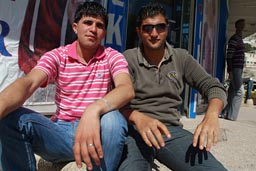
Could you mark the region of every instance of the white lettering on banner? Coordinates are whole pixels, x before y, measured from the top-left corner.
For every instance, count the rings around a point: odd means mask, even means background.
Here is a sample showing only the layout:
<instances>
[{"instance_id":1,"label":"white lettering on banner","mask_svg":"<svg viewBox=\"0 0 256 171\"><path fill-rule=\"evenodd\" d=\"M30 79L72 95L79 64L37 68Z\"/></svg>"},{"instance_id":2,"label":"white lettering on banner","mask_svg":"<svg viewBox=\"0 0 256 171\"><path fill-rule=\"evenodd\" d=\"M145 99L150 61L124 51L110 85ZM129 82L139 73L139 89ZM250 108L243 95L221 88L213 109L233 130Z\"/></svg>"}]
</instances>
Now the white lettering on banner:
<instances>
[{"instance_id":1,"label":"white lettering on banner","mask_svg":"<svg viewBox=\"0 0 256 171\"><path fill-rule=\"evenodd\" d=\"M110 44L114 43L113 42L112 38L115 33L116 43L117 45L121 46L122 44L121 38L120 23L123 17L119 15L118 19L115 24L115 21L114 23L115 14L110 14L112 13L108 14L109 18L108 31L107 40L106 38L106 43Z\"/></svg>"},{"instance_id":2,"label":"white lettering on banner","mask_svg":"<svg viewBox=\"0 0 256 171\"><path fill-rule=\"evenodd\" d=\"M123 2L119 0L112 0L112 3L115 5L123 7L124 6L124 2Z\"/></svg>"}]
</instances>

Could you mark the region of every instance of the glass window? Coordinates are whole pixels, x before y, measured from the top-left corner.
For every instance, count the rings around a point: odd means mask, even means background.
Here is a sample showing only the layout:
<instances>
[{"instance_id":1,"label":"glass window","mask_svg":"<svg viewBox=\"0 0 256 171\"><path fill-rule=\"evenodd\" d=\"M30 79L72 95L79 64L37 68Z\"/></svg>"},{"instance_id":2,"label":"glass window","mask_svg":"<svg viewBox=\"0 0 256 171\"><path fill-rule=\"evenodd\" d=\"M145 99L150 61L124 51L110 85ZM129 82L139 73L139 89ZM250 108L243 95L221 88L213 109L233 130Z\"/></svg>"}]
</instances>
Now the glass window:
<instances>
[{"instance_id":1,"label":"glass window","mask_svg":"<svg viewBox=\"0 0 256 171\"><path fill-rule=\"evenodd\" d=\"M184 0L183 10L182 17L183 15L183 20L181 26L182 26L181 35L180 43L180 47L188 50L189 40L190 23L191 11L190 13L191 0Z\"/></svg>"}]
</instances>

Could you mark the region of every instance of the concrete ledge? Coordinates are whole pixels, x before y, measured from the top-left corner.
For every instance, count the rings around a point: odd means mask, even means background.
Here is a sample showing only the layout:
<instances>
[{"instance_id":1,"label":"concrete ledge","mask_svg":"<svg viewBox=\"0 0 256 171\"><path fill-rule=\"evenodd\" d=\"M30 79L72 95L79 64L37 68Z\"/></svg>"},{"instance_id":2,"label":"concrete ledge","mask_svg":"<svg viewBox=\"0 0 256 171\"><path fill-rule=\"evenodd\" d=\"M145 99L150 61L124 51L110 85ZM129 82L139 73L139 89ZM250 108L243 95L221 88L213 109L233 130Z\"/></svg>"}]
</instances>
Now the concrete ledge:
<instances>
[{"instance_id":1,"label":"concrete ledge","mask_svg":"<svg viewBox=\"0 0 256 171\"><path fill-rule=\"evenodd\" d=\"M76 163L75 162L71 162L61 163L56 164L46 161L43 159L37 156L37 171L87 171L85 164L84 164L82 168L79 169L76 165ZM170 171L169 169L156 160L155 159L154 165L152 171Z\"/></svg>"},{"instance_id":2,"label":"concrete ledge","mask_svg":"<svg viewBox=\"0 0 256 171\"><path fill-rule=\"evenodd\" d=\"M76 163L75 162L71 162L61 163L55 164L44 160L40 158L38 162L37 168L39 169L36 171L85 171L87 170L85 165L83 165L83 167L79 169L76 165Z\"/></svg>"}]
</instances>

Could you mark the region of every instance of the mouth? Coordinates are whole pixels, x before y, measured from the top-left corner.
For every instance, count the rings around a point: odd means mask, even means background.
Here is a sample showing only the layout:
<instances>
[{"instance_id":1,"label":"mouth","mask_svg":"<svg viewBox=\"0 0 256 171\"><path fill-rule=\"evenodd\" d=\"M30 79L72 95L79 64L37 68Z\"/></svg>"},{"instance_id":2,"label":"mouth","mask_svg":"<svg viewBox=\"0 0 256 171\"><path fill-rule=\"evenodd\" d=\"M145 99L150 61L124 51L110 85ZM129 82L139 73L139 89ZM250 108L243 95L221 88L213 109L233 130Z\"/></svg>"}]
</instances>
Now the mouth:
<instances>
[{"instance_id":1,"label":"mouth","mask_svg":"<svg viewBox=\"0 0 256 171\"><path fill-rule=\"evenodd\" d=\"M156 43L160 40L158 39L150 39L149 41L152 43Z\"/></svg>"},{"instance_id":2,"label":"mouth","mask_svg":"<svg viewBox=\"0 0 256 171\"><path fill-rule=\"evenodd\" d=\"M96 40L96 37L92 35L87 35L86 37L92 40Z\"/></svg>"}]
</instances>

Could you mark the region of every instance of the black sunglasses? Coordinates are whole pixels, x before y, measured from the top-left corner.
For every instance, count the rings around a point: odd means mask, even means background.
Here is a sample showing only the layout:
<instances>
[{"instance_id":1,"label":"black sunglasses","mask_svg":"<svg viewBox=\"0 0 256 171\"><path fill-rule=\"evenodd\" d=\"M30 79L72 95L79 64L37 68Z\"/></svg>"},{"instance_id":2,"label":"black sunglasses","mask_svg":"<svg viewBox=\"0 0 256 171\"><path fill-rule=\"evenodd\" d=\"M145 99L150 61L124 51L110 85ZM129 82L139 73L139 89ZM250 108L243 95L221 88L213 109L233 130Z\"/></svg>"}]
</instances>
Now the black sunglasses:
<instances>
[{"instance_id":1,"label":"black sunglasses","mask_svg":"<svg viewBox=\"0 0 256 171\"><path fill-rule=\"evenodd\" d=\"M158 33L164 32L166 30L167 26L167 24L165 23L159 23L161 24L151 25L153 24L148 24L142 25L142 31L147 33L151 33L153 31L154 27Z\"/></svg>"}]
</instances>

